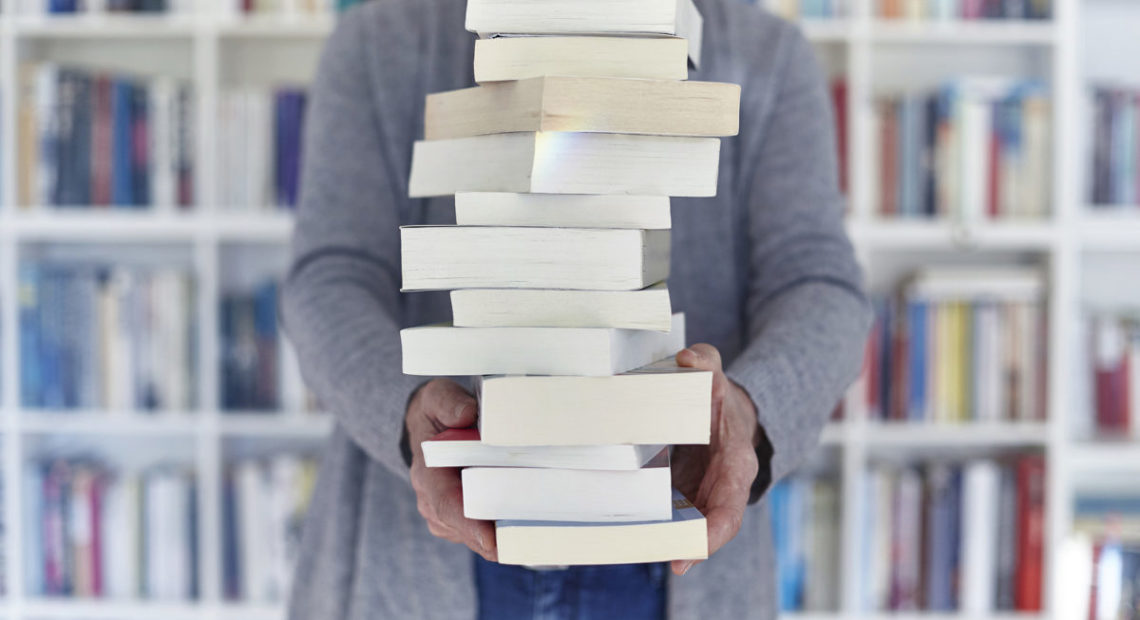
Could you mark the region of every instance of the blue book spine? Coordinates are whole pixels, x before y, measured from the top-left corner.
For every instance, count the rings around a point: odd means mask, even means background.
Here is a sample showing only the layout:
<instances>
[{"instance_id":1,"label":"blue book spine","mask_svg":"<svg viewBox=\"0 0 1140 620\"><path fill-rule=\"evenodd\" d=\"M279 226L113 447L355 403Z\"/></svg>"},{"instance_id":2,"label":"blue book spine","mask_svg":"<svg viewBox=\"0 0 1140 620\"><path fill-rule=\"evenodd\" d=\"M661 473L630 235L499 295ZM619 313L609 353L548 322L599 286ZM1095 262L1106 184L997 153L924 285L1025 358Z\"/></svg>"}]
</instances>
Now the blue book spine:
<instances>
[{"instance_id":1,"label":"blue book spine","mask_svg":"<svg viewBox=\"0 0 1140 620\"><path fill-rule=\"evenodd\" d=\"M884 420L889 418L891 405L891 382L893 361L894 317L893 307L890 300L884 299L881 303L881 315L880 366L879 384L878 388L879 394L879 418Z\"/></svg>"},{"instance_id":2,"label":"blue book spine","mask_svg":"<svg viewBox=\"0 0 1140 620\"><path fill-rule=\"evenodd\" d=\"M284 92L278 91L274 96L274 200L278 206L284 206L286 202L286 193L285 189L286 175L287 121L287 98Z\"/></svg>"},{"instance_id":3,"label":"blue book spine","mask_svg":"<svg viewBox=\"0 0 1140 620\"><path fill-rule=\"evenodd\" d=\"M927 304L920 301L913 301L908 304L909 340L908 345L909 366L908 407L908 416L911 421L922 421L926 410L927 340Z\"/></svg>"},{"instance_id":4,"label":"blue book spine","mask_svg":"<svg viewBox=\"0 0 1140 620\"><path fill-rule=\"evenodd\" d=\"M112 90L112 204L120 207L131 206L133 202L131 163L132 143L131 107L132 98L131 85L123 80L117 79L113 81Z\"/></svg>"},{"instance_id":5,"label":"blue book spine","mask_svg":"<svg viewBox=\"0 0 1140 620\"><path fill-rule=\"evenodd\" d=\"M43 509L43 474L41 468L34 464L29 464L23 469L22 484L24 533L23 548L25 591L28 596L40 596L46 594L44 590L43 527L44 520Z\"/></svg>"},{"instance_id":6,"label":"blue book spine","mask_svg":"<svg viewBox=\"0 0 1140 620\"><path fill-rule=\"evenodd\" d=\"M62 291L65 285L65 274L54 269L43 272L40 281L42 285L39 301L39 317L41 332L41 352L43 388L39 401L40 406L53 409L65 407L65 401L61 359L62 355L62 348L60 340L61 330L61 320L60 313L63 301Z\"/></svg>"},{"instance_id":7,"label":"blue book spine","mask_svg":"<svg viewBox=\"0 0 1140 620\"><path fill-rule=\"evenodd\" d=\"M31 265L22 265L20 269L19 298L19 331L21 401L23 406L33 408L43 406L43 378L42 335L40 321L40 305L39 300L41 281L39 269Z\"/></svg>"}]
</instances>

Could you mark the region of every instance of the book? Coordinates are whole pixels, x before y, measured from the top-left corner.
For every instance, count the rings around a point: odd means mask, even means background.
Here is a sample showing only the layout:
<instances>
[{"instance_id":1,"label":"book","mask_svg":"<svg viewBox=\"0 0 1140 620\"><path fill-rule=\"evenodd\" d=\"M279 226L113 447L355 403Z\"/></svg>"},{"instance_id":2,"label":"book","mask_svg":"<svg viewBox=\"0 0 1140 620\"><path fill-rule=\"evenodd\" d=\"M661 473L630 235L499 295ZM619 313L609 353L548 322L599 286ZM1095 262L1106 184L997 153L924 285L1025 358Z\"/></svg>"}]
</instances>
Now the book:
<instances>
[{"instance_id":1,"label":"book","mask_svg":"<svg viewBox=\"0 0 1140 620\"><path fill-rule=\"evenodd\" d=\"M664 445L591 445L569 446L498 446L481 442L478 429L448 429L421 443L426 467L522 467L601 470L637 470L644 466L664 449Z\"/></svg>"},{"instance_id":2,"label":"book","mask_svg":"<svg viewBox=\"0 0 1140 620\"><path fill-rule=\"evenodd\" d=\"M667 196L538 194L528 194L497 192L464 192L455 194L455 210L456 224L462 226L512 226L590 228L625 228L655 230L671 228L670 200Z\"/></svg>"},{"instance_id":3,"label":"book","mask_svg":"<svg viewBox=\"0 0 1140 620\"><path fill-rule=\"evenodd\" d=\"M671 329L671 304L667 285L662 282L643 289L631 291L577 291L550 289L476 289L454 290L450 292L454 326L462 327L602 327L664 331Z\"/></svg>"},{"instance_id":4,"label":"book","mask_svg":"<svg viewBox=\"0 0 1140 620\"><path fill-rule=\"evenodd\" d=\"M515 132L445 140L417 141L413 148L409 193L412 198L480 191L569 194L629 194L706 197L715 195L721 142L714 138L559 132Z\"/></svg>"},{"instance_id":5,"label":"book","mask_svg":"<svg viewBox=\"0 0 1140 620\"><path fill-rule=\"evenodd\" d=\"M404 373L410 375L441 376L516 374L608 376L628 371L674 354L684 347L684 315L678 313L673 315L673 327L669 333L605 328L465 328L437 325L401 329ZM544 442L526 442L533 445Z\"/></svg>"},{"instance_id":6,"label":"book","mask_svg":"<svg viewBox=\"0 0 1140 620\"><path fill-rule=\"evenodd\" d=\"M479 425L482 441L488 444L510 446L542 445L641 444L707 444L711 435L710 405L712 378L711 372L677 367L671 358L611 377L543 376L492 376L477 379L476 390L480 406Z\"/></svg>"},{"instance_id":7,"label":"book","mask_svg":"<svg viewBox=\"0 0 1140 620\"><path fill-rule=\"evenodd\" d=\"M464 515L470 519L498 520L503 519L579 522L618 522L668 520L671 515L671 474L667 449L662 449L644 466L635 470L606 471L590 469L564 469L525 467L467 467L461 471Z\"/></svg>"},{"instance_id":8,"label":"book","mask_svg":"<svg viewBox=\"0 0 1140 620\"><path fill-rule=\"evenodd\" d=\"M738 134L740 89L736 84L709 82L582 77L546 76L517 81L504 82L427 95L423 133L426 140L450 139L509 132L586 132L672 136L730 136Z\"/></svg>"},{"instance_id":9,"label":"book","mask_svg":"<svg viewBox=\"0 0 1140 620\"><path fill-rule=\"evenodd\" d=\"M547 75L603 77L635 79L661 79L684 80L688 77L689 44L687 40L677 37L656 37L568 36L506 36L476 40L474 51L474 68L475 82L480 84L499 81L518 80Z\"/></svg>"},{"instance_id":10,"label":"book","mask_svg":"<svg viewBox=\"0 0 1140 620\"><path fill-rule=\"evenodd\" d=\"M672 519L667 521L622 523L585 523L509 520L496 521L496 536L499 562L504 564L538 566L547 565L593 565L656 562L683 559L706 559L708 555L707 525L704 516L682 495L674 489L672 497Z\"/></svg>"},{"instance_id":11,"label":"book","mask_svg":"<svg viewBox=\"0 0 1140 620\"><path fill-rule=\"evenodd\" d=\"M451 226L403 226L401 232L402 287L404 291L479 288L539 288L605 290L637 290L666 279L669 271L670 232L657 230Z\"/></svg>"},{"instance_id":12,"label":"book","mask_svg":"<svg viewBox=\"0 0 1140 620\"><path fill-rule=\"evenodd\" d=\"M691 0L548 0L539 5L519 0L468 0L466 17L466 29L484 37L494 34L546 34L673 35L689 40L689 53L695 65L699 65L703 25L701 15Z\"/></svg>"},{"instance_id":13,"label":"book","mask_svg":"<svg viewBox=\"0 0 1140 620\"><path fill-rule=\"evenodd\" d=\"M1043 596L1045 513L1045 459L1040 456L1029 456L1019 459L1016 466L1017 488L1017 567L1014 578L1014 604L1017 611L1028 612L1040 612L1043 605Z\"/></svg>"},{"instance_id":14,"label":"book","mask_svg":"<svg viewBox=\"0 0 1140 620\"><path fill-rule=\"evenodd\" d=\"M998 525L1000 521L1000 470L997 464L989 460L978 460L969 463L964 467L962 516L960 592L959 597L961 611L978 617L994 611L997 575Z\"/></svg>"}]
</instances>

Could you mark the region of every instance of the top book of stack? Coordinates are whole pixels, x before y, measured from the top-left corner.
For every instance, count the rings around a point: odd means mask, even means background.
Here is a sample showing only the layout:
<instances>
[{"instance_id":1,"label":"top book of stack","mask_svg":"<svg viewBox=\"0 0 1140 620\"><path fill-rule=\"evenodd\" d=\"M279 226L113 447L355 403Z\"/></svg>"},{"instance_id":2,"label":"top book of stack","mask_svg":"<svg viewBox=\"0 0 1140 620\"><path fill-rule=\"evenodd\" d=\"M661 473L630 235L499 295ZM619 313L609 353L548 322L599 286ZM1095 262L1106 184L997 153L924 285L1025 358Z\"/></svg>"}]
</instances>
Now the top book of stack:
<instances>
[{"instance_id":1,"label":"top book of stack","mask_svg":"<svg viewBox=\"0 0 1140 620\"><path fill-rule=\"evenodd\" d=\"M538 2L522 0L468 0L466 20L466 29L486 38L502 35L581 35L586 34L672 36L687 39L689 55L695 65L699 66L701 44L702 18L691 0L543 0Z\"/></svg>"}]
</instances>

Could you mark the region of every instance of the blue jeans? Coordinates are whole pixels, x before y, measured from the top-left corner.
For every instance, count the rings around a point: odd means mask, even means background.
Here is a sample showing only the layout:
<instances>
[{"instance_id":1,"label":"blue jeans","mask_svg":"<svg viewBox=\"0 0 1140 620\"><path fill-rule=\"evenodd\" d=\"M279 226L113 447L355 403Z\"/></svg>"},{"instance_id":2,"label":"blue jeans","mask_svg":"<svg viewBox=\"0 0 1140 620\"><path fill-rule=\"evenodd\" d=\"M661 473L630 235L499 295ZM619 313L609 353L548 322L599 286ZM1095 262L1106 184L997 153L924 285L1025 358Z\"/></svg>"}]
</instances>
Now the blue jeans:
<instances>
[{"instance_id":1,"label":"blue jeans","mask_svg":"<svg viewBox=\"0 0 1140 620\"><path fill-rule=\"evenodd\" d=\"M562 569L538 570L489 562L475 555L475 572L479 603L479 619L484 620L607 620L611 619L634 620L660 620L665 618L667 563L600 566L579 566Z\"/></svg>"}]
</instances>

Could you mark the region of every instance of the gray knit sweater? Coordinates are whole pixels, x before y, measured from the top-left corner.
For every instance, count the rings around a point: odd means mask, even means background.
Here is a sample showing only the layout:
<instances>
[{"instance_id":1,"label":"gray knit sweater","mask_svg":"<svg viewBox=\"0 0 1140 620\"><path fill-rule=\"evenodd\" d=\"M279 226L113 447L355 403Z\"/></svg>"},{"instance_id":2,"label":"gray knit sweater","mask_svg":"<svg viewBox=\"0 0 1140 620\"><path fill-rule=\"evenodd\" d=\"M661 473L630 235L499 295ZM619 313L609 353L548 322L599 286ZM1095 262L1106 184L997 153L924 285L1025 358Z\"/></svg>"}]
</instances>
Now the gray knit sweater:
<instances>
[{"instance_id":1,"label":"gray knit sweater","mask_svg":"<svg viewBox=\"0 0 1140 620\"><path fill-rule=\"evenodd\" d=\"M424 94L472 85L472 36L463 31L464 0L376 0L345 13L323 56L313 90L305 138L306 154L292 268L283 292L283 323L298 349L304 378L338 422L327 448L306 526L290 609L294 620L389 618L472 618L476 610L471 554L466 548L432 537L419 514L398 445L408 396L424 379L401 374L399 328L449 319L446 293L400 294L399 225L454 223L452 198L409 200L407 189L412 142L421 135ZM674 199L671 293L675 309L686 312L689 343L708 342L721 349L732 379L749 392L775 453L770 464L774 479L787 475L815 449L822 426L858 367L870 315L852 248L843 230L831 112L825 84L810 47L794 27L738 0L697 0L706 22L702 67L690 79L739 83L742 87L740 135L722 142L718 195L715 199ZM776 612L774 559L765 500L750 508L739 535L713 558L669 583L669 607L672 618L773 618Z\"/></svg>"}]
</instances>

